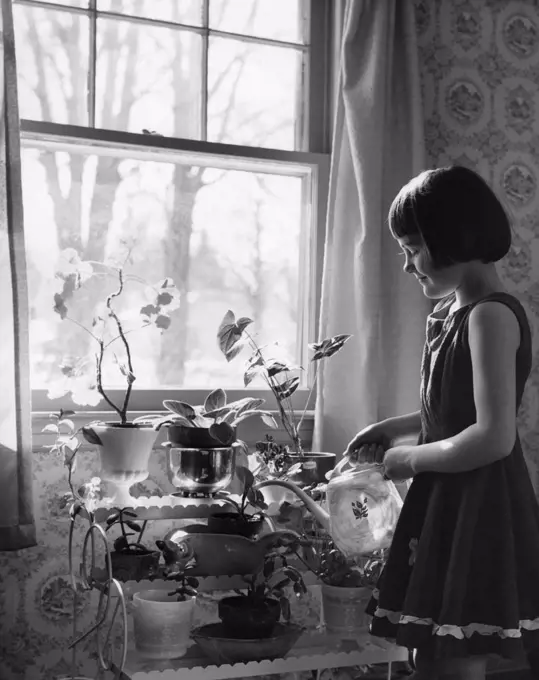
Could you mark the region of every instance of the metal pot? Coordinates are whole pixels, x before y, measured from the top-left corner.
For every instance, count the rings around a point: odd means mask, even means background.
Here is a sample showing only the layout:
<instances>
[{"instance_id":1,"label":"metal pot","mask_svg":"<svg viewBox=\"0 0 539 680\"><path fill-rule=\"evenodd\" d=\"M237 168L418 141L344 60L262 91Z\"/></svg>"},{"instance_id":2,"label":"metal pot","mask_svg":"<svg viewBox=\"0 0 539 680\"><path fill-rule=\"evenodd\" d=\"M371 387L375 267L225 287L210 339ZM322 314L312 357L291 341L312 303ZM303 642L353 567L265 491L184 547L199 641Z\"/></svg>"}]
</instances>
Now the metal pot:
<instances>
[{"instance_id":1,"label":"metal pot","mask_svg":"<svg viewBox=\"0 0 539 680\"><path fill-rule=\"evenodd\" d=\"M167 473L170 482L181 491L191 493L200 493L211 494L224 489L231 483L234 474L237 444L227 447L203 449L197 448L167 448Z\"/></svg>"}]
</instances>

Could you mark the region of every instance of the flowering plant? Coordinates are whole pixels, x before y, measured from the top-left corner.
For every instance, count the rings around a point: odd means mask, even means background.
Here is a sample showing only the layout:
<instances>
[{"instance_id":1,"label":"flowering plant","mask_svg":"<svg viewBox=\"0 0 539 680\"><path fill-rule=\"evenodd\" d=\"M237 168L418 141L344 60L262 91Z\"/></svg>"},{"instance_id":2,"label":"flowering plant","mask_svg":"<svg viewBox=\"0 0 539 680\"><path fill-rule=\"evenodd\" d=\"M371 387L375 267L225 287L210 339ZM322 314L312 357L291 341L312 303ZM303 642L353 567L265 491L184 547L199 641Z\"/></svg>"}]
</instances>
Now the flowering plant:
<instances>
[{"instance_id":1,"label":"flowering plant","mask_svg":"<svg viewBox=\"0 0 539 680\"><path fill-rule=\"evenodd\" d=\"M62 378L49 388L48 398L58 398L70 392L74 402L83 405L96 405L103 399L118 415L122 424L127 423L127 414L132 388L136 378L128 334L136 330L153 326L163 332L170 327L171 320L170 313L180 306L180 294L170 277L150 286L138 277L125 273L125 267L131 260L130 250L122 263L89 261L83 261L75 249L69 248L61 252L55 276L58 285L54 297L54 311L64 320L72 321L90 336L95 349L90 355L64 361L61 366ZM70 316L68 305L76 301L77 292L91 280L100 278L113 280L113 287L105 294L105 298L97 308L91 310L88 324L81 323ZM121 404L114 402L104 385L103 366L107 352L112 352L116 365L126 384L123 400ZM147 304L122 318L115 307L117 300L124 295L127 285L134 283L142 285L148 295ZM129 318L135 317L135 326L128 327Z\"/></svg>"}]
</instances>

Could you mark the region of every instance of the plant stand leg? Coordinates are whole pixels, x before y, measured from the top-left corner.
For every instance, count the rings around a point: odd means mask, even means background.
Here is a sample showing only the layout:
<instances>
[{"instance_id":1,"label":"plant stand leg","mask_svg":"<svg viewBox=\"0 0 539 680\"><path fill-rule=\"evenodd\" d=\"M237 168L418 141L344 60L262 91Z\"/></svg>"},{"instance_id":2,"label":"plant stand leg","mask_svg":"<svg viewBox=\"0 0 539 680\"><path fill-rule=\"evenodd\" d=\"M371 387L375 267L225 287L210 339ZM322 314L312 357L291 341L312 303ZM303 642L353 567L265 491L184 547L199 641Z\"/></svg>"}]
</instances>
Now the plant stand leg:
<instances>
[{"instance_id":1,"label":"plant stand leg","mask_svg":"<svg viewBox=\"0 0 539 680\"><path fill-rule=\"evenodd\" d=\"M387 680L391 680L392 676L392 661L389 661L388 663Z\"/></svg>"}]
</instances>

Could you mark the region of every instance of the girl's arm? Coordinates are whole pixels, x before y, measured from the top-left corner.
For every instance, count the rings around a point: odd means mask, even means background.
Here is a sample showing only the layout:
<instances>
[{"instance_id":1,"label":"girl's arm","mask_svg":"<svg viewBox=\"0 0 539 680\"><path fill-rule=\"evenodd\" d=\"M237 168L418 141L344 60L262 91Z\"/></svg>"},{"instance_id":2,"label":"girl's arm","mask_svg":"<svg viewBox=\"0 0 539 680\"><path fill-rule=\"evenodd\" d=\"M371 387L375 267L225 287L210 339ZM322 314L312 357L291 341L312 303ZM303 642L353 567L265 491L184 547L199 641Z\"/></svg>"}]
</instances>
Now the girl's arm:
<instances>
[{"instance_id":1,"label":"girl's arm","mask_svg":"<svg viewBox=\"0 0 539 680\"><path fill-rule=\"evenodd\" d=\"M454 473L469 471L484 466L508 456L513 448L516 436L516 353L520 343L520 328L517 318L510 308L502 303L491 301L476 306L469 315L469 342L472 364L474 401L476 409L476 422L455 436L444 440L414 447L411 464L415 473L431 471Z\"/></svg>"},{"instance_id":2,"label":"girl's arm","mask_svg":"<svg viewBox=\"0 0 539 680\"><path fill-rule=\"evenodd\" d=\"M421 431L421 418L420 411L416 411L408 414L389 418L381 422L380 424L387 436L392 440L417 434Z\"/></svg>"}]
</instances>

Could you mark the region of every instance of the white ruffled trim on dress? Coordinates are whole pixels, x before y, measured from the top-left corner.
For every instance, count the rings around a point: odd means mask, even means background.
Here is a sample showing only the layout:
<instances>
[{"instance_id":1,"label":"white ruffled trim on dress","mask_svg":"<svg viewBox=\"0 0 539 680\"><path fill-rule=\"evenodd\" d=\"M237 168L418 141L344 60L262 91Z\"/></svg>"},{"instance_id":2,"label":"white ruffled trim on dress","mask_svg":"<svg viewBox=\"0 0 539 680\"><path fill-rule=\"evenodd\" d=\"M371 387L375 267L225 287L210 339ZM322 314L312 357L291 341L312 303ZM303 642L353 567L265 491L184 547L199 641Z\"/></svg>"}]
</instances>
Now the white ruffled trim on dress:
<instances>
[{"instance_id":1,"label":"white ruffled trim on dress","mask_svg":"<svg viewBox=\"0 0 539 680\"><path fill-rule=\"evenodd\" d=\"M374 616L378 618L387 618L391 623L396 625L409 623L430 626L433 630L433 634L442 636L450 635L458 639L468 638L477 633L481 635L498 635L502 638L521 638L523 629L528 631L539 630L539 618L519 620L519 628L504 629L500 626L496 626L488 624L472 623L465 626L460 626L448 624L440 625L430 618L424 618L408 615L404 615L400 612L389 610L378 607L375 611ZM378 600L379 596L379 589L373 589L373 598Z\"/></svg>"}]
</instances>

